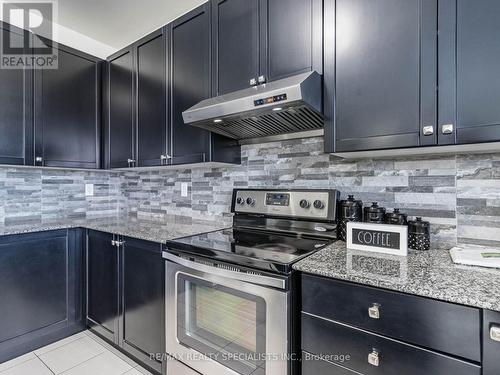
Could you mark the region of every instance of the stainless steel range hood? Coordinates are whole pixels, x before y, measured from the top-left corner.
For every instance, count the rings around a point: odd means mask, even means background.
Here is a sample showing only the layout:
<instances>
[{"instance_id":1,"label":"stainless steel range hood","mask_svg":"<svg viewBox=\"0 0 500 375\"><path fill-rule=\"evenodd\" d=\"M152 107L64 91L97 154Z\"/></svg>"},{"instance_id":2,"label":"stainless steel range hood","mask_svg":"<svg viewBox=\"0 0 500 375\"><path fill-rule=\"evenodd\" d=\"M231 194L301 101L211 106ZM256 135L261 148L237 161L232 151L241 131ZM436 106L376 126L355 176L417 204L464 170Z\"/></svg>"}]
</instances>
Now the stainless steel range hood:
<instances>
[{"instance_id":1,"label":"stainless steel range hood","mask_svg":"<svg viewBox=\"0 0 500 375\"><path fill-rule=\"evenodd\" d=\"M203 101L183 112L183 119L186 124L200 127L231 138L241 140L322 129L324 124L321 113L322 105L322 77L316 72L308 72L280 80L209 99Z\"/></svg>"}]
</instances>

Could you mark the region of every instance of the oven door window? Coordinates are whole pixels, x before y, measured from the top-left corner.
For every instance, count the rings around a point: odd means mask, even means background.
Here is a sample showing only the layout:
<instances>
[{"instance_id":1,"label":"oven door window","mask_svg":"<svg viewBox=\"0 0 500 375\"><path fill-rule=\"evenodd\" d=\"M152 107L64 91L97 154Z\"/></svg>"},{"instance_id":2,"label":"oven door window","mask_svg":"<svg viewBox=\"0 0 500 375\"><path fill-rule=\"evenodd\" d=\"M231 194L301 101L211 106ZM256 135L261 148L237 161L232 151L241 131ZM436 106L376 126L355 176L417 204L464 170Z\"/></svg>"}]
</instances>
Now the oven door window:
<instances>
[{"instance_id":1,"label":"oven door window","mask_svg":"<svg viewBox=\"0 0 500 375\"><path fill-rule=\"evenodd\" d=\"M177 335L180 343L206 356L243 375L258 374L265 374L265 363L266 305L265 300L260 297L208 282L182 274L178 274Z\"/></svg>"}]
</instances>

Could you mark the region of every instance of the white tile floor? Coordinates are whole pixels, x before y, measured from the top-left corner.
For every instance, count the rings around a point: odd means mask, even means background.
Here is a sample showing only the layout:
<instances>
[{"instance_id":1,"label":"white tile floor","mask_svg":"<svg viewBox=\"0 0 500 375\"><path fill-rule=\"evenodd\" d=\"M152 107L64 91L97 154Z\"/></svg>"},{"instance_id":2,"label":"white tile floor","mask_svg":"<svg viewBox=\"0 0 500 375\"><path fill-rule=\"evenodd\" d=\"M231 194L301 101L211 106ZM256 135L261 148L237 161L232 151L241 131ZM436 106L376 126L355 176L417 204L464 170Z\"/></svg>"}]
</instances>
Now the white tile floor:
<instances>
[{"instance_id":1,"label":"white tile floor","mask_svg":"<svg viewBox=\"0 0 500 375\"><path fill-rule=\"evenodd\" d=\"M4 363L0 363L0 375L125 375L150 375L151 373L141 367L136 363L90 332L85 331Z\"/></svg>"}]
</instances>

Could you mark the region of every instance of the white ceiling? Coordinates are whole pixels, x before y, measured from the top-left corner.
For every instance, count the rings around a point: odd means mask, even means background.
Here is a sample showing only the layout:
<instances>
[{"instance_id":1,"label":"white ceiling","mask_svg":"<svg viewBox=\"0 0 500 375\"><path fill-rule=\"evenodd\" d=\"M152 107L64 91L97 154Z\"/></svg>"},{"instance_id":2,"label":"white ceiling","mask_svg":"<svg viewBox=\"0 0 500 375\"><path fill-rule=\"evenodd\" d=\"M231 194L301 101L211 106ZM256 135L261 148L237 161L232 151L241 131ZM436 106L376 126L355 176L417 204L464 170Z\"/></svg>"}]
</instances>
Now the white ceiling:
<instances>
[{"instance_id":1,"label":"white ceiling","mask_svg":"<svg viewBox=\"0 0 500 375\"><path fill-rule=\"evenodd\" d=\"M57 23L65 27L111 47L116 50L120 49L159 28L206 1L207 0L58 0L58 18Z\"/></svg>"}]
</instances>

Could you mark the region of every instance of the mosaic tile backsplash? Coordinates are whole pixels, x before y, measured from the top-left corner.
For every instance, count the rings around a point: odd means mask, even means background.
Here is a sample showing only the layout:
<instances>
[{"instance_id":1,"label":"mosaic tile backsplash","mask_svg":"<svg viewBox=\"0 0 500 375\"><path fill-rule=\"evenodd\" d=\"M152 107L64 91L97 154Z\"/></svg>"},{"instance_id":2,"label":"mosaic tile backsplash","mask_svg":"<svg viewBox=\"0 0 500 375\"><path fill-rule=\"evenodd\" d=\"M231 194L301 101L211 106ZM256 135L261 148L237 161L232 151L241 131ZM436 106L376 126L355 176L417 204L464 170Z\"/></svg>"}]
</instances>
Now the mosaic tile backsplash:
<instances>
[{"instance_id":1,"label":"mosaic tile backsplash","mask_svg":"<svg viewBox=\"0 0 500 375\"><path fill-rule=\"evenodd\" d=\"M64 217L115 213L130 214L146 218L161 218L166 213L231 223L230 204L232 189L236 187L306 188L335 188L341 191L343 197L351 193L368 204L374 200L389 209L398 207L412 216L422 216L432 222L432 242L434 247L448 248L458 242L500 246L500 154L466 155L450 155L435 157L407 157L399 159L345 160L323 153L323 138L309 138L242 147L242 165L215 169L155 170L144 172L91 172L11 168L0 168L0 221L8 222L22 218L45 218L60 215ZM95 183L95 197L85 197L85 183ZM188 184L188 197L181 197L181 186L183 182Z\"/></svg>"}]
</instances>

